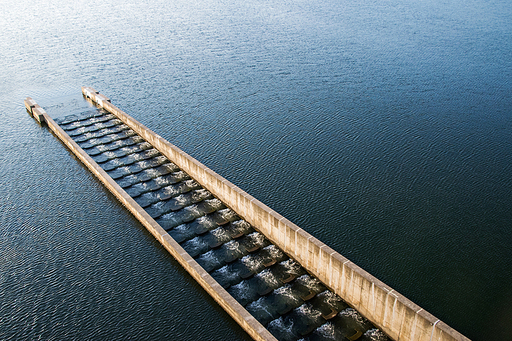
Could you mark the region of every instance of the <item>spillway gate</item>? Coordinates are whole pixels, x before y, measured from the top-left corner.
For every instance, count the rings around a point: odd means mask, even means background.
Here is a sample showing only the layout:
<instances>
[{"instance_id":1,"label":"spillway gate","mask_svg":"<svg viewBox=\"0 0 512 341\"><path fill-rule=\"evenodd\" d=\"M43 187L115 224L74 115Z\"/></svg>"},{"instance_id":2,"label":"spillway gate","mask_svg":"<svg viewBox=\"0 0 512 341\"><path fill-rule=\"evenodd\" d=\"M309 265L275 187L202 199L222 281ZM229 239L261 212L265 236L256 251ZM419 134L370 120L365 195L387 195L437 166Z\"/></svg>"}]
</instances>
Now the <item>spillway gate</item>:
<instances>
[{"instance_id":1,"label":"spillway gate","mask_svg":"<svg viewBox=\"0 0 512 341\"><path fill-rule=\"evenodd\" d=\"M259 224L253 224L258 218L251 217L252 208L246 211L239 209L247 205L217 189L219 179L222 186L235 187L112 105L109 99L91 88L83 87L82 93L101 108L54 120L29 97L25 102L27 109L38 122L47 124L64 143L146 227L205 289L255 340L347 340L384 341L390 339L427 339L421 335L430 336L430 340L468 340L432 316L425 332L418 318L421 308L408 318L401 316L399 336L385 324L375 326L379 321L367 319L359 311L349 295L344 300L332 286L332 278L328 281L315 274L307 265L323 261L321 257L306 260L290 251L290 247L303 248L297 235L306 233L297 229L294 236L285 232L284 238L275 237ZM401 313L396 303L398 296L391 288L386 296L394 298L391 320ZM236 188L254 205L264 209L269 215L281 218L277 214ZM374 281L372 289L375 311L376 307L375 285L381 283ZM306 234L309 248L316 240ZM407 333L402 333L404 323L411 326ZM337 255L334 251L319 245L331 255ZM288 224L287 220L279 219L279 223ZM327 267L322 264L316 264L323 269ZM341 269L345 270L346 260ZM285 247L281 246L283 238ZM332 258L329 263L332 269Z\"/></svg>"}]
</instances>

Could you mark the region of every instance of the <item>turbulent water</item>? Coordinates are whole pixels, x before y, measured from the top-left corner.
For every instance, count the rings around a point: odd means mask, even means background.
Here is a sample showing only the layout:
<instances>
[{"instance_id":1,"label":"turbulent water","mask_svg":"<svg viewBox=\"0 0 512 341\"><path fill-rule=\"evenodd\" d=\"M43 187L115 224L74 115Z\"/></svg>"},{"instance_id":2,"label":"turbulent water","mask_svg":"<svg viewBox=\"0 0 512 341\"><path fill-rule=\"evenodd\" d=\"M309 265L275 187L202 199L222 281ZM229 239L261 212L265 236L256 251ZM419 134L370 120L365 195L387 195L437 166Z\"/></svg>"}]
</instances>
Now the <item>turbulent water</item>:
<instances>
[{"instance_id":1,"label":"turbulent water","mask_svg":"<svg viewBox=\"0 0 512 341\"><path fill-rule=\"evenodd\" d=\"M148 4L112 0L81 3L54 1L50 3L22 1L0 2L0 78L0 215L0 339L248 339L247 335L208 297L153 238L149 235L46 129L38 126L24 110L22 99L30 95L55 118L86 109L79 86L92 86L111 98L113 103L223 176L279 212L462 333L476 340L510 340L512 333L512 166L512 4L507 1L319 1L257 1L238 3L219 1L155 1Z\"/></svg>"}]
</instances>

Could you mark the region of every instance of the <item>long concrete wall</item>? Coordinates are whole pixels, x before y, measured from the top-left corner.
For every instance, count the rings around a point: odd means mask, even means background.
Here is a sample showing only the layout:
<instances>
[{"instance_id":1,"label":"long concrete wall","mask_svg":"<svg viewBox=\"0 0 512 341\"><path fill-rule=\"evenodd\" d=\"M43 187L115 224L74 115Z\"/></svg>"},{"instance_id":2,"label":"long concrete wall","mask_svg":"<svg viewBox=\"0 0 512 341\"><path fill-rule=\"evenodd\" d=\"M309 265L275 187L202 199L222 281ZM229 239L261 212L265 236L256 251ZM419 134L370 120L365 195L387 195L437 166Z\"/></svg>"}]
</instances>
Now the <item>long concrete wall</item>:
<instances>
[{"instance_id":1,"label":"long concrete wall","mask_svg":"<svg viewBox=\"0 0 512 341\"><path fill-rule=\"evenodd\" d=\"M75 142L69 136L35 101L28 97L25 102L28 112L40 123L46 122L48 126L54 133L81 161L105 186L146 228L192 276L231 316L253 339L264 341L277 341L273 335L262 325L220 285L153 219L133 198L129 195ZM104 97L98 97L98 100L109 100Z\"/></svg>"}]
</instances>

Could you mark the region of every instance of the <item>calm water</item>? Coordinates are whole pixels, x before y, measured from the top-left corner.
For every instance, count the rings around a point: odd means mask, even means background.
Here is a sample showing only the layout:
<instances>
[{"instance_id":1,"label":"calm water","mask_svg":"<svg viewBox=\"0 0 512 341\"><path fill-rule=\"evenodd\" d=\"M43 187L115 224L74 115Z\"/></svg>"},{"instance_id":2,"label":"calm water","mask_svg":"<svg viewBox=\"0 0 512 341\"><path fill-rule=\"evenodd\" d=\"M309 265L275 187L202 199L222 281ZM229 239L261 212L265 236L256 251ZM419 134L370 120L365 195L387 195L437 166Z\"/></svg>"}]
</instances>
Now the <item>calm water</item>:
<instances>
[{"instance_id":1,"label":"calm water","mask_svg":"<svg viewBox=\"0 0 512 341\"><path fill-rule=\"evenodd\" d=\"M112 98L112 102L152 129L329 245L462 333L475 340L512 340L512 2L499 0L429 1L258 1L236 3L221 1L154 1L149 4L113 0L78 3L55 1L50 3L8 0L0 3L0 94L0 339L223 339L250 339L193 281L139 223L132 218L45 128L40 128L24 110L22 100L30 95L53 116L62 116L87 107L80 94L80 85L92 86Z\"/></svg>"}]
</instances>

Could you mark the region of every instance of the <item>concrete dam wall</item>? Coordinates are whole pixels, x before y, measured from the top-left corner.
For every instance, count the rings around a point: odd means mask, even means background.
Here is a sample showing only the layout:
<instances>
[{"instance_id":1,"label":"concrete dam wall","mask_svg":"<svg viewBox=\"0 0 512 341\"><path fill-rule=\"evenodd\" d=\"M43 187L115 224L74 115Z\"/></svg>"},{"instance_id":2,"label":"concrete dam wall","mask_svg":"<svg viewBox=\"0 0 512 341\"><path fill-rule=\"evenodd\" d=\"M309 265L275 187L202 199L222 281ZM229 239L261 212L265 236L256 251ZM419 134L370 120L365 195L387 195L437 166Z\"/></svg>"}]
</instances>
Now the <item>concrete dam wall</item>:
<instances>
[{"instance_id":1,"label":"concrete dam wall","mask_svg":"<svg viewBox=\"0 0 512 341\"><path fill-rule=\"evenodd\" d=\"M340 339L381 340L388 336L395 340L464 340L468 339L289 221L150 130L110 103L109 99L91 88L85 87L81 91L107 113L62 120L57 124L29 97L25 102L28 111L40 122L45 122L64 143L144 225L232 317L256 340L292 339L317 340ZM152 167L140 166L143 161ZM229 249L236 243L237 251ZM89 129L99 122L99 127ZM361 320L359 313L367 319Z\"/></svg>"}]
</instances>

